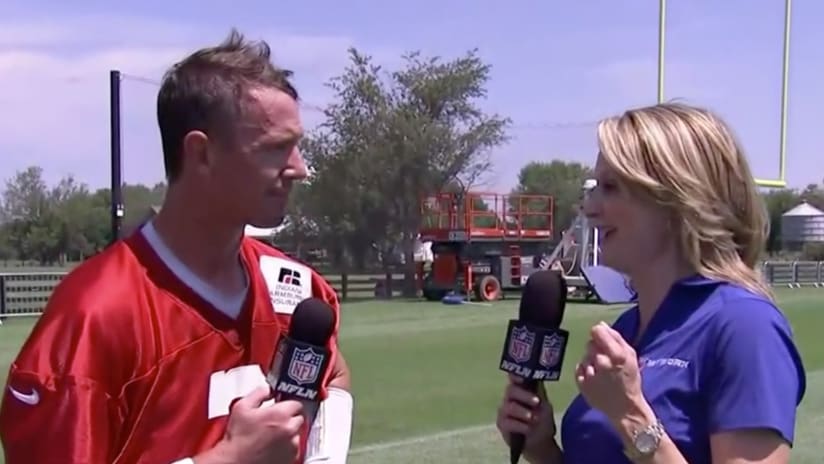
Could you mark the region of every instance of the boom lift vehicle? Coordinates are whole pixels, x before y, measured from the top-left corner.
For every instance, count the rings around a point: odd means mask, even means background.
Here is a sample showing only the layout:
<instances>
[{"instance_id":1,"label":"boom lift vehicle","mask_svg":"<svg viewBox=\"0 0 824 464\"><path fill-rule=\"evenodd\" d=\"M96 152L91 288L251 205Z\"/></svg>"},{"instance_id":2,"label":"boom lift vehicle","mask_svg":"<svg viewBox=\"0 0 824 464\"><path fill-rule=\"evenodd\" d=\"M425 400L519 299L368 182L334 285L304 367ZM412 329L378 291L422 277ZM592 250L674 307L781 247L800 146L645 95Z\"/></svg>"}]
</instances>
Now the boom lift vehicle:
<instances>
[{"instance_id":1,"label":"boom lift vehicle","mask_svg":"<svg viewBox=\"0 0 824 464\"><path fill-rule=\"evenodd\" d=\"M419 241L431 243L432 260L429 269L419 268L419 285L426 300L442 300L446 295L453 293L483 301L502 299L505 291L521 288L531 274L537 270L543 252L549 248L553 234L554 199L547 195L529 195L470 192L447 192L425 198L422 202L422 226Z\"/></svg>"},{"instance_id":2,"label":"boom lift vehicle","mask_svg":"<svg viewBox=\"0 0 824 464\"><path fill-rule=\"evenodd\" d=\"M560 241L553 243L554 198L547 195L494 194L466 192L462 193L441 193L424 199L422 203L423 226L420 231L419 242L427 248L426 258L418 262L418 285L427 300L437 301L452 293L482 301L490 301L502 298L506 291L519 291L533 272L548 269L560 271L566 280L569 298L608 303L629 302L635 297L624 275L599 264L600 240L599 231L591 227L581 210L572 223L561 235ZM597 184L589 178L582 187L582 200Z\"/></svg>"}]
</instances>

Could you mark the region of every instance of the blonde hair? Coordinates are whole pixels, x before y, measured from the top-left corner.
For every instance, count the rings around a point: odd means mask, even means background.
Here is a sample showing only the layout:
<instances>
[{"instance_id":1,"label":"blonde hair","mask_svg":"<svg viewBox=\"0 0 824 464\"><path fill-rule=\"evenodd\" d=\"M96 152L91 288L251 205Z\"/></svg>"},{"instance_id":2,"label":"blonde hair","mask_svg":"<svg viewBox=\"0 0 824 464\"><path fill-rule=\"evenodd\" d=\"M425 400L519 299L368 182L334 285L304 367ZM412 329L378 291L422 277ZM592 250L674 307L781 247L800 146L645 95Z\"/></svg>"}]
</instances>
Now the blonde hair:
<instances>
[{"instance_id":1,"label":"blonde hair","mask_svg":"<svg viewBox=\"0 0 824 464\"><path fill-rule=\"evenodd\" d=\"M734 283L773 300L772 290L755 268L769 232L769 218L741 146L727 124L709 110L677 103L665 103L627 111L620 116L603 120L598 127L598 140L601 156L630 188L669 210L684 258L702 275Z\"/></svg>"}]
</instances>

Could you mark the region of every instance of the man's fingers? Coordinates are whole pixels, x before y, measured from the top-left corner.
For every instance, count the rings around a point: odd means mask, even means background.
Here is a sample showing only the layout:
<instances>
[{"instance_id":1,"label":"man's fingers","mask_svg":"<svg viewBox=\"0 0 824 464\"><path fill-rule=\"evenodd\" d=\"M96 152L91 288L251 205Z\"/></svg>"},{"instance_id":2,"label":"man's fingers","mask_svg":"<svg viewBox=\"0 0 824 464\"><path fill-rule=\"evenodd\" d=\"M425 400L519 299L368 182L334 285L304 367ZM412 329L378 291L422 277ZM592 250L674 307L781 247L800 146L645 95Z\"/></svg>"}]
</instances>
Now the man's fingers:
<instances>
[{"instance_id":1,"label":"man's fingers","mask_svg":"<svg viewBox=\"0 0 824 464\"><path fill-rule=\"evenodd\" d=\"M230 406L230 410L237 408L248 409L259 408L264 401L272 398L272 393L270 387L264 386L255 389L245 396L234 401Z\"/></svg>"},{"instance_id":2,"label":"man's fingers","mask_svg":"<svg viewBox=\"0 0 824 464\"><path fill-rule=\"evenodd\" d=\"M291 433L298 434L305 421L304 416L300 414L290 418L287 423L287 428Z\"/></svg>"},{"instance_id":3,"label":"man's fingers","mask_svg":"<svg viewBox=\"0 0 824 464\"><path fill-rule=\"evenodd\" d=\"M277 402L273 405L271 409L275 412L281 415L289 417L302 417L303 407L302 403L292 400L286 400Z\"/></svg>"}]
</instances>

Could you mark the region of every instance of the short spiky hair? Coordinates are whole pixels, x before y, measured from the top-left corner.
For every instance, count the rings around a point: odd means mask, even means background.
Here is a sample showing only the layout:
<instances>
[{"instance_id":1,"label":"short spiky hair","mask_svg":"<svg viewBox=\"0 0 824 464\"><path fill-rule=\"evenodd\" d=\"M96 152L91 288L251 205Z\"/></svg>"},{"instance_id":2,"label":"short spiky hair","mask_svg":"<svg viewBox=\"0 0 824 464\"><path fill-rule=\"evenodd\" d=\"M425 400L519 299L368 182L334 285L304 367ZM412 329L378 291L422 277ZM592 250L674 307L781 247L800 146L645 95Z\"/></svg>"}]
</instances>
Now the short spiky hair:
<instances>
[{"instance_id":1,"label":"short spiky hair","mask_svg":"<svg viewBox=\"0 0 824 464\"><path fill-rule=\"evenodd\" d=\"M299 95L289 79L292 75L291 71L274 66L271 61L271 48L265 41L249 42L234 28L227 38L219 45L198 50L173 66L165 75L158 95L157 114L164 158L164 165L168 181L172 182L179 176L182 165L181 150L184 137L193 130L200 130L219 140L231 142L232 124L243 113L242 98L250 87L261 86L279 89L297 100Z\"/></svg>"}]
</instances>

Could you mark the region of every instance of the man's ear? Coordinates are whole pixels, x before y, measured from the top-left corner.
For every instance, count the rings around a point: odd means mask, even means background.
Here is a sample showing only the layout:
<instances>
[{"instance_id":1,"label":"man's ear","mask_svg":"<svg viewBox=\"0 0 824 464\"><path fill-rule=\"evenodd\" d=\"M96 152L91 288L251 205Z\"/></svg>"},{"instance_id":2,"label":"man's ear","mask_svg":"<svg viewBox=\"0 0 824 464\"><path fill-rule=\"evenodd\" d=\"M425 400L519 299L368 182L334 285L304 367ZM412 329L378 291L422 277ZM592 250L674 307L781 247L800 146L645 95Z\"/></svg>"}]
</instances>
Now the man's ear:
<instances>
[{"instance_id":1,"label":"man's ear","mask_svg":"<svg viewBox=\"0 0 824 464\"><path fill-rule=\"evenodd\" d=\"M182 153L181 165L188 165L197 170L208 170L214 162L209 150L210 142L209 138L204 132L197 130L188 132L184 137L182 145Z\"/></svg>"}]
</instances>

